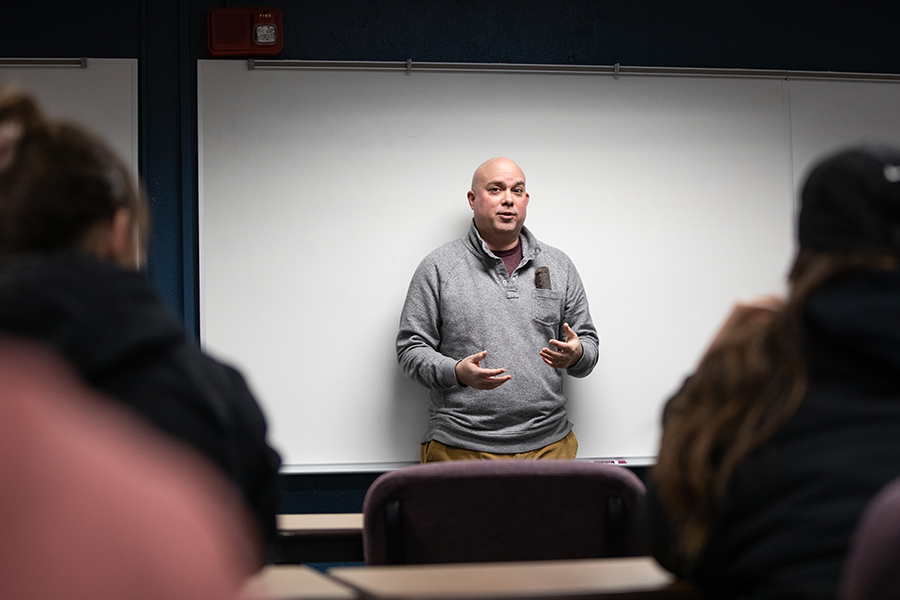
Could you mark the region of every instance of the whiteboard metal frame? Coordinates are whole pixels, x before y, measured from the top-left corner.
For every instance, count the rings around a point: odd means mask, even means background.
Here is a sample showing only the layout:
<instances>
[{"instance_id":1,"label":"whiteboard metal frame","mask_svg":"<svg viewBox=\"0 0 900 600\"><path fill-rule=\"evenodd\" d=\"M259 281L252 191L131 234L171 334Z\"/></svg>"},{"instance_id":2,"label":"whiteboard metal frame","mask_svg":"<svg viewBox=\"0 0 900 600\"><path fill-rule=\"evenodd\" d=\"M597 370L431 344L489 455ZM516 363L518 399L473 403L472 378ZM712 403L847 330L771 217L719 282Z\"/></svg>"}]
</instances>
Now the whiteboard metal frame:
<instances>
[{"instance_id":1,"label":"whiteboard metal frame","mask_svg":"<svg viewBox=\"0 0 900 600\"><path fill-rule=\"evenodd\" d=\"M43 68L41 67L52 68L68 67L81 68L87 68L88 64L88 59L84 57L79 58L0 58L0 67Z\"/></svg>"},{"instance_id":2,"label":"whiteboard metal frame","mask_svg":"<svg viewBox=\"0 0 900 600\"><path fill-rule=\"evenodd\" d=\"M248 70L362 70L420 72L493 73L520 73L578 75L611 75L616 78L627 76L643 76L721 78L833 80L887 82L900 82L900 74L800 71L794 70L731 69L663 67L608 65L546 65L542 64L419 62L409 59L405 62L397 61L323 61L301 60L270 60L248 59L247 64Z\"/></svg>"}]
</instances>

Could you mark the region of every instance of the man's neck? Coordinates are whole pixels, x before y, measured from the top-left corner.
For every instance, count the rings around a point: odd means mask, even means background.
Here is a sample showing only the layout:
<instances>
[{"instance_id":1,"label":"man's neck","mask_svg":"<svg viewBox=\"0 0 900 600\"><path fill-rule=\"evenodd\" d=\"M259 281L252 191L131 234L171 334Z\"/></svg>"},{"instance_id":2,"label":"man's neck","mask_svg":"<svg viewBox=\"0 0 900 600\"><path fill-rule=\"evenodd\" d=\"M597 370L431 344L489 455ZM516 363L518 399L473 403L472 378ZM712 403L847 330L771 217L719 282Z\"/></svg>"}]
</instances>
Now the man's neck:
<instances>
[{"instance_id":1,"label":"man's neck","mask_svg":"<svg viewBox=\"0 0 900 600\"><path fill-rule=\"evenodd\" d=\"M501 239L484 237L486 236L476 227L476 229L484 242L492 252L512 250L519 242L519 232L510 237L505 237Z\"/></svg>"},{"instance_id":2,"label":"man's neck","mask_svg":"<svg viewBox=\"0 0 900 600\"><path fill-rule=\"evenodd\" d=\"M510 243L500 244L496 244L486 241L489 249L493 252L502 252L514 249L519 243L518 236Z\"/></svg>"}]
</instances>

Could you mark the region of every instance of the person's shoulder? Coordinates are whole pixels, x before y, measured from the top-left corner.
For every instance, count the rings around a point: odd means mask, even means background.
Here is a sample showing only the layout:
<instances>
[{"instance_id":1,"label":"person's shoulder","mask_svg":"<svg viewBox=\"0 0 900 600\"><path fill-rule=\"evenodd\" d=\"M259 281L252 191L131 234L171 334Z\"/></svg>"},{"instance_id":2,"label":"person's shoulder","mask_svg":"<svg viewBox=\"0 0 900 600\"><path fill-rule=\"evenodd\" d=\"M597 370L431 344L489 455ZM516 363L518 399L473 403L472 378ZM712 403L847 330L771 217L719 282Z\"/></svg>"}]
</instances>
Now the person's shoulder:
<instances>
[{"instance_id":1,"label":"person's shoulder","mask_svg":"<svg viewBox=\"0 0 900 600\"><path fill-rule=\"evenodd\" d=\"M46 289L67 289L95 297L100 294L129 292L155 296L156 292L148 280L137 270L128 269L108 261L73 251L65 251L47 254L32 254L20 256L0 263L0 277L5 285L28 282L32 285Z\"/></svg>"},{"instance_id":2,"label":"person's shoulder","mask_svg":"<svg viewBox=\"0 0 900 600\"><path fill-rule=\"evenodd\" d=\"M536 258L543 261L555 263L575 267L573 262L566 252L557 247L539 240L535 239L534 243Z\"/></svg>"},{"instance_id":3,"label":"person's shoulder","mask_svg":"<svg viewBox=\"0 0 900 600\"><path fill-rule=\"evenodd\" d=\"M455 264L468 253L464 239L460 238L443 244L429 252L420 262L420 266L426 266L431 265L439 267L445 267L450 264Z\"/></svg>"},{"instance_id":4,"label":"person's shoulder","mask_svg":"<svg viewBox=\"0 0 900 600\"><path fill-rule=\"evenodd\" d=\"M434 282L440 281L445 283L454 280L458 273L468 271L472 266L474 261L478 260L476 255L470 249L465 239L457 239L444 244L433 250L420 261L413 276L413 285L427 281Z\"/></svg>"}]
</instances>

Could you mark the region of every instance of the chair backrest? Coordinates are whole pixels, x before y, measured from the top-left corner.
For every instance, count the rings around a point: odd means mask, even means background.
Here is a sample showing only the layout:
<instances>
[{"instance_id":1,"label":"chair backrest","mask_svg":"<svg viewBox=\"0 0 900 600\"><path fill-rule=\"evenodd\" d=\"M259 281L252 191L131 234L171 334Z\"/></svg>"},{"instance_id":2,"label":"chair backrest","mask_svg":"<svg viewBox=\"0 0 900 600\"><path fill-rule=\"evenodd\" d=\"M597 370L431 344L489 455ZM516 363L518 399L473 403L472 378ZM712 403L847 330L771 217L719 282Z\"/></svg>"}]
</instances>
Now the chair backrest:
<instances>
[{"instance_id":1,"label":"chair backrest","mask_svg":"<svg viewBox=\"0 0 900 600\"><path fill-rule=\"evenodd\" d=\"M844 569L841 596L842 600L875 600L900 598L900 477L887 485L870 501L862 515L855 531Z\"/></svg>"},{"instance_id":2,"label":"chair backrest","mask_svg":"<svg viewBox=\"0 0 900 600\"><path fill-rule=\"evenodd\" d=\"M637 500L645 489L640 479L626 468L607 464L561 460L506 460L480 461L470 460L409 466L380 476L369 488L364 501L364 551L367 564L419 564L465 562L568 559L634 555L638 551L631 522Z\"/></svg>"}]
</instances>

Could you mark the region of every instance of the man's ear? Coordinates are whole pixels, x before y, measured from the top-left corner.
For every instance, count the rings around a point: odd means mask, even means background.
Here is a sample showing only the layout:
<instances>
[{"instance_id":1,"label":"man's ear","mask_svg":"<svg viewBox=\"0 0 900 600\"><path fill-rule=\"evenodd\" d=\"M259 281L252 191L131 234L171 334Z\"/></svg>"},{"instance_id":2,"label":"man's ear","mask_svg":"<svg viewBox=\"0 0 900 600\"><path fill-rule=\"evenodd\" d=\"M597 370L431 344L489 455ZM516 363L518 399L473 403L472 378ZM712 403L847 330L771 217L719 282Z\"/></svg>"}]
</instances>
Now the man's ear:
<instances>
[{"instance_id":1,"label":"man's ear","mask_svg":"<svg viewBox=\"0 0 900 600\"><path fill-rule=\"evenodd\" d=\"M467 196L470 207L474 210L474 204L475 196L474 192L470 190L470 191L467 192Z\"/></svg>"},{"instance_id":2,"label":"man's ear","mask_svg":"<svg viewBox=\"0 0 900 600\"><path fill-rule=\"evenodd\" d=\"M107 251L110 259L124 267L138 268L138 253L135 240L132 213L128 208L118 208L114 214L112 219Z\"/></svg>"},{"instance_id":3,"label":"man's ear","mask_svg":"<svg viewBox=\"0 0 900 600\"><path fill-rule=\"evenodd\" d=\"M23 134L24 129L20 121L9 119L0 122L0 172L5 170L14 162L17 146Z\"/></svg>"}]
</instances>

